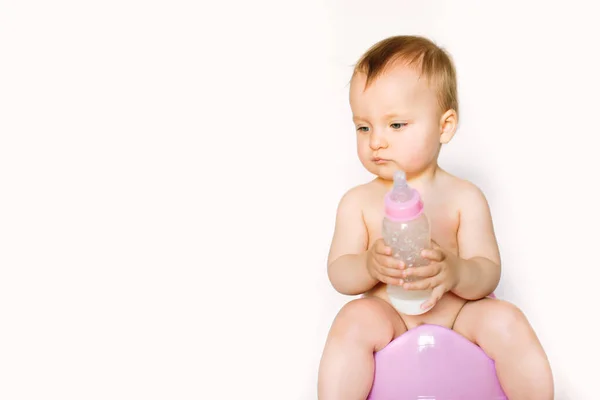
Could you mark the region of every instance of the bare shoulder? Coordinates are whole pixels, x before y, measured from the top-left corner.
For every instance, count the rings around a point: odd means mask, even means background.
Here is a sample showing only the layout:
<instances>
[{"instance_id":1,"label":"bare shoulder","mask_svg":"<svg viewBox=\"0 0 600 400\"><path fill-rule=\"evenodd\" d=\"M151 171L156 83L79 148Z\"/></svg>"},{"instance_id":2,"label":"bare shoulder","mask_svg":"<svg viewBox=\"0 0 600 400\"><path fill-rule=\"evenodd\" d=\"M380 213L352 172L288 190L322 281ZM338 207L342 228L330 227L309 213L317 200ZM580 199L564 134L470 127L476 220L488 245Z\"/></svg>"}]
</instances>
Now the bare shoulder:
<instances>
[{"instance_id":1,"label":"bare shoulder","mask_svg":"<svg viewBox=\"0 0 600 400\"><path fill-rule=\"evenodd\" d=\"M340 201L340 208L350 208L362 210L377 194L380 190L380 184L375 180L355 186L345 192Z\"/></svg>"},{"instance_id":2,"label":"bare shoulder","mask_svg":"<svg viewBox=\"0 0 600 400\"><path fill-rule=\"evenodd\" d=\"M472 182L462 178L452 175L448 173L444 173L443 184L446 190L452 193L452 198L456 199L457 207L461 210L466 210L476 208L488 208L488 203L486 197L482 190Z\"/></svg>"}]
</instances>

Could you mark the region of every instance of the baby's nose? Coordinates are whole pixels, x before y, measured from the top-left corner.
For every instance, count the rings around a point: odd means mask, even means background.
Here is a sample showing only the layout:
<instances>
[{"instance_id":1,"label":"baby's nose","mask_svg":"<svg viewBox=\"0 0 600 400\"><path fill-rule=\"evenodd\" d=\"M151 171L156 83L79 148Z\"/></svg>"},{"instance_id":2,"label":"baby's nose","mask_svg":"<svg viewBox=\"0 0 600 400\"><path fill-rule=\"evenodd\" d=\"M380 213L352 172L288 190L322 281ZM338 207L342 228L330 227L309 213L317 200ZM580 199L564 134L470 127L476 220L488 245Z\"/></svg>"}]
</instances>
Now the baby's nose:
<instances>
[{"instance_id":1,"label":"baby's nose","mask_svg":"<svg viewBox=\"0 0 600 400\"><path fill-rule=\"evenodd\" d=\"M381 135L374 132L373 132L370 137L370 142L369 142L371 149L375 150L386 147L387 146L387 142L385 140Z\"/></svg>"}]
</instances>

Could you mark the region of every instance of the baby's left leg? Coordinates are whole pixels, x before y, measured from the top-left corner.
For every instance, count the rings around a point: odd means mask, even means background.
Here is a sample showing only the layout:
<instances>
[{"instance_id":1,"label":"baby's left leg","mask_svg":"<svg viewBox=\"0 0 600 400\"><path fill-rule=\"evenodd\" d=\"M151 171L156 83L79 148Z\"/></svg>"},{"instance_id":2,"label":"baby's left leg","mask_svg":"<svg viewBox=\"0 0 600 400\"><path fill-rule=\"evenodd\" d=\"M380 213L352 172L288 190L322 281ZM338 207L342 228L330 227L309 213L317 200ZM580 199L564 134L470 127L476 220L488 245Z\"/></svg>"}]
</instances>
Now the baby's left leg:
<instances>
[{"instance_id":1,"label":"baby's left leg","mask_svg":"<svg viewBox=\"0 0 600 400\"><path fill-rule=\"evenodd\" d=\"M453 329L482 348L487 355L495 361L496 369L501 386L509 399L514 400L553 400L554 396L553 379L548 359L534 331L522 311L510 303L496 299L486 298L476 301L466 303L457 317Z\"/></svg>"}]
</instances>

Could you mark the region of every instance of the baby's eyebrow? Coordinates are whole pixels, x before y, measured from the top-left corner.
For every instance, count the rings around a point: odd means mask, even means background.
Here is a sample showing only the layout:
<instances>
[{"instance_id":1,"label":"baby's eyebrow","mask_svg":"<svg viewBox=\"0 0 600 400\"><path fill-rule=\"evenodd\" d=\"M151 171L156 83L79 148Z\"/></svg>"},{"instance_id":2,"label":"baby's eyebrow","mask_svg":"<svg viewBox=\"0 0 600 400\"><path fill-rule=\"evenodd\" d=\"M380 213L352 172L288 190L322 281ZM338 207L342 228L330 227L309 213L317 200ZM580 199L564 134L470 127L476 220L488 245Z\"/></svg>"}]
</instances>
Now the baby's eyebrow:
<instances>
[{"instance_id":1,"label":"baby's eyebrow","mask_svg":"<svg viewBox=\"0 0 600 400\"><path fill-rule=\"evenodd\" d=\"M396 113L392 112L384 115L384 119L402 118L406 118L408 114L404 113Z\"/></svg>"},{"instance_id":2,"label":"baby's eyebrow","mask_svg":"<svg viewBox=\"0 0 600 400\"><path fill-rule=\"evenodd\" d=\"M383 118L384 119L402 118L407 118L407 114L405 113L402 114L400 113L391 112L384 115ZM367 121L367 119L363 117L359 116L353 116L352 120L355 122L360 121Z\"/></svg>"}]
</instances>

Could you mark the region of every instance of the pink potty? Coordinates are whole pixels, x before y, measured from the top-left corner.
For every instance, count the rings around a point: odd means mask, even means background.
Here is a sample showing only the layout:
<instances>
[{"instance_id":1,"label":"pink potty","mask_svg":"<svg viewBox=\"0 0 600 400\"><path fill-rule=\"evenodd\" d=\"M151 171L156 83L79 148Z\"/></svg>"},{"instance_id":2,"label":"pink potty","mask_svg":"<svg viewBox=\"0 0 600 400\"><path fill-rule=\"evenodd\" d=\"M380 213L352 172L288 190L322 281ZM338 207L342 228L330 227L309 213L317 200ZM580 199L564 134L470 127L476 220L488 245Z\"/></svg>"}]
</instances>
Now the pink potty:
<instances>
[{"instance_id":1,"label":"pink potty","mask_svg":"<svg viewBox=\"0 0 600 400\"><path fill-rule=\"evenodd\" d=\"M421 325L406 332L380 351L375 354L375 376L368 400L426 400L507 400L497 378L494 361L485 354L481 348L454 331L437 325Z\"/></svg>"}]
</instances>

